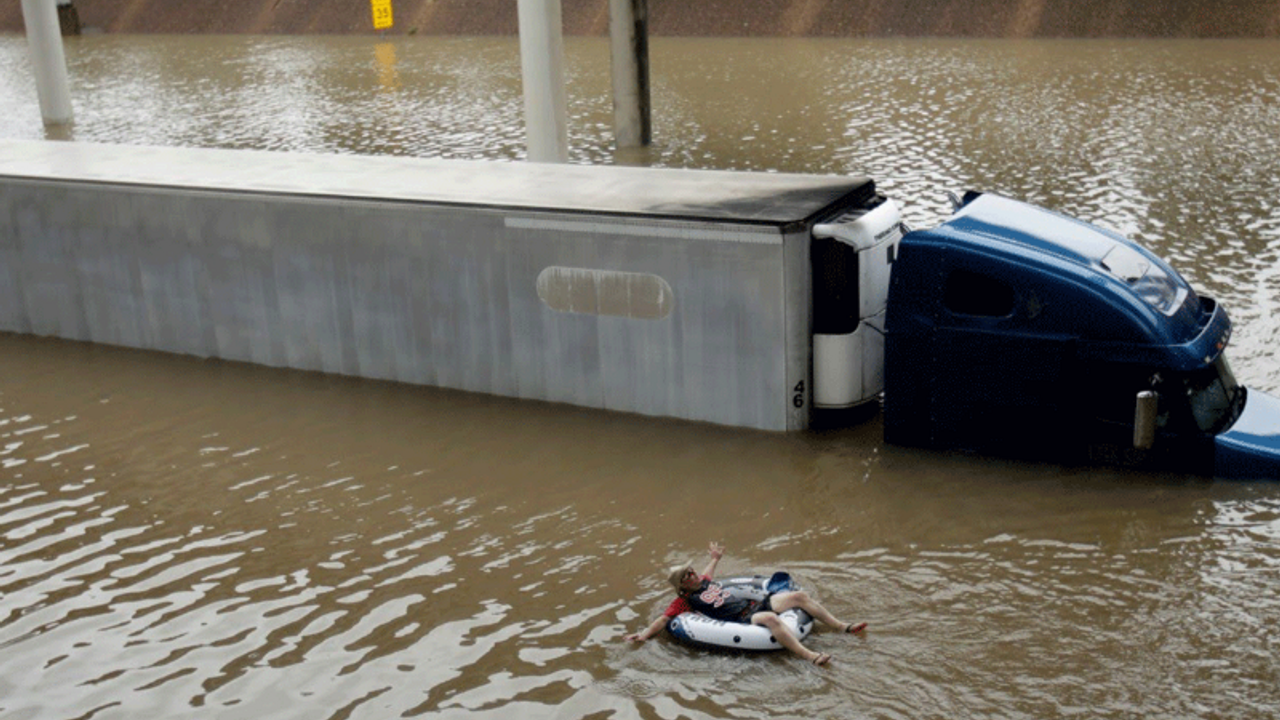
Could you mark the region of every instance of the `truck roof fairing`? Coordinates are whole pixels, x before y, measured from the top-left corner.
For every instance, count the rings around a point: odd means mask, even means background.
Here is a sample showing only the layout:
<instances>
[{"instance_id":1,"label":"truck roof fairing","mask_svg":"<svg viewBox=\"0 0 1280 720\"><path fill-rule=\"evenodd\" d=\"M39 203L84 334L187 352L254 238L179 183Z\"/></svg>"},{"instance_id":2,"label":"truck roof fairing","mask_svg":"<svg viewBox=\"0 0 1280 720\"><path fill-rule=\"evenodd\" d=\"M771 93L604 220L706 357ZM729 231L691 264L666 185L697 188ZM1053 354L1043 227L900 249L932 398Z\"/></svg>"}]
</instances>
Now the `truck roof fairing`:
<instances>
[{"instance_id":1,"label":"truck roof fairing","mask_svg":"<svg viewBox=\"0 0 1280 720\"><path fill-rule=\"evenodd\" d=\"M1164 363L1191 368L1215 361L1230 335L1230 323L1221 307L1198 296L1183 277L1148 250L1114 232L1047 210L993 194L971 194L952 218L935 228L907 234L902 243L902 259L911 262L912 247L933 246L951 267L986 273L1010 283L1035 310L1018 312L1000 323L1010 332L1070 335L1094 346L1093 353L1113 349L1116 355L1146 361L1161 357Z\"/></svg>"}]
</instances>

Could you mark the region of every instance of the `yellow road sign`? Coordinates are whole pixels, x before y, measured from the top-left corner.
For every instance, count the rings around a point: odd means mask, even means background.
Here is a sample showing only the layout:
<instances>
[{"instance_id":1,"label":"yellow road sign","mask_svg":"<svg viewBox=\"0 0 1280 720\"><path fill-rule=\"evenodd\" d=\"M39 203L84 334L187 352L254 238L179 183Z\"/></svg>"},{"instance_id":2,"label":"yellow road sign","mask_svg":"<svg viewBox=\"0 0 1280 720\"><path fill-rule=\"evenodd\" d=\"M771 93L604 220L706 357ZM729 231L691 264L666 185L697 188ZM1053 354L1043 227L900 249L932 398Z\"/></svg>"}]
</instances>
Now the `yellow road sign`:
<instances>
[{"instance_id":1,"label":"yellow road sign","mask_svg":"<svg viewBox=\"0 0 1280 720\"><path fill-rule=\"evenodd\" d=\"M383 30L393 26L392 0L371 0L371 4L373 23L374 29Z\"/></svg>"}]
</instances>

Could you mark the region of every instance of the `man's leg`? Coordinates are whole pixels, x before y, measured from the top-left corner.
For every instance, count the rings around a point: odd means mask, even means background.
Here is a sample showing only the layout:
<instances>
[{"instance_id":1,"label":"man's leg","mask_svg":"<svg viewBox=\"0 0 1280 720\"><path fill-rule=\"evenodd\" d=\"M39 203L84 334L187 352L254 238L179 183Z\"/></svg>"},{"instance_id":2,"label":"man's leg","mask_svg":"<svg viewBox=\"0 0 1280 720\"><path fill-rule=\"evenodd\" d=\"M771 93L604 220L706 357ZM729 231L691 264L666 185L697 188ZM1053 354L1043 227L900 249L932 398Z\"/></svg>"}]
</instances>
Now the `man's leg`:
<instances>
[{"instance_id":1,"label":"man's leg","mask_svg":"<svg viewBox=\"0 0 1280 720\"><path fill-rule=\"evenodd\" d=\"M770 630L776 639L787 649L810 662L814 662L825 656L827 660L819 663L825 665L830 659L830 655L814 652L805 647L791 630L780 619L775 612L757 612L751 616L751 623L762 626Z\"/></svg>"},{"instance_id":2,"label":"man's leg","mask_svg":"<svg viewBox=\"0 0 1280 720\"><path fill-rule=\"evenodd\" d=\"M800 608L816 619L831 627L843 630L850 625L839 620L804 591L791 591L772 595L769 599L771 608L777 614L793 608Z\"/></svg>"}]
</instances>

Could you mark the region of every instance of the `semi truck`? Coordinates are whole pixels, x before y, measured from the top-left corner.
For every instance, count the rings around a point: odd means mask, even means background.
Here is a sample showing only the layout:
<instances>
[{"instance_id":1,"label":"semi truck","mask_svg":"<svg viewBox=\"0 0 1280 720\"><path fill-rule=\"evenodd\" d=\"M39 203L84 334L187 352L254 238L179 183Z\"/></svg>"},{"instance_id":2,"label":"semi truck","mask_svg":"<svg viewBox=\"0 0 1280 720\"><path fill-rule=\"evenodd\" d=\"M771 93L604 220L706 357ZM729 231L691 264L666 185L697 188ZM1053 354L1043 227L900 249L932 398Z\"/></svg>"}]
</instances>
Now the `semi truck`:
<instances>
[{"instance_id":1,"label":"semi truck","mask_svg":"<svg viewBox=\"0 0 1280 720\"><path fill-rule=\"evenodd\" d=\"M1280 478L1280 400L1236 382L1225 353L1233 330L1225 307L1198 293L1178 272L1145 248L1109 230L999 195L971 192L956 200L955 214L937 226L904 234L891 270L885 316L884 434L892 444L1191 473L1222 478Z\"/></svg>"},{"instance_id":2,"label":"semi truck","mask_svg":"<svg viewBox=\"0 0 1280 720\"><path fill-rule=\"evenodd\" d=\"M885 439L897 444L1177 470L1224 477L1280 477L1280 401L1236 383L1224 355L1232 328L1225 310L1145 249L1112 232L995 194L967 194L952 217L931 229L910 230L870 177L478 162L0 140L0 330L776 431L804 431L820 416L860 419L883 402Z\"/></svg>"}]
</instances>

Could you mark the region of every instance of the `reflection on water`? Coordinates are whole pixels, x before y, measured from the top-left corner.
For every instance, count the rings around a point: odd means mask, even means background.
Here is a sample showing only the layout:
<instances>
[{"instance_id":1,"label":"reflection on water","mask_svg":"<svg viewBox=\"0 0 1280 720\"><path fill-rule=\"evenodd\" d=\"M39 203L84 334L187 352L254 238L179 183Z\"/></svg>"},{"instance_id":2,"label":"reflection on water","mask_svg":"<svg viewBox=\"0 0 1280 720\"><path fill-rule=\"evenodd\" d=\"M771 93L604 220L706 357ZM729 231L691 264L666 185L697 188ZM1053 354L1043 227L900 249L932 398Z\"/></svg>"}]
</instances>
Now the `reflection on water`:
<instances>
[{"instance_id":1,"label":"reflection on water","mask_svg":"<svg viewBox=\"0 0 1280 720\"><path fill-rule=\"evenodd\" d=\"M841 432L775 435L0 335L0 717L637 717L1275 717L1280 704L1275 628L1280 621L1280 497L1272 484L1229 484L933 454L882 445L877 421ZM872 174L919 225L935 223L945 211L944 189L996 189L1102 222L1147 243L1230 308L1237 325L1233 361L1244 382L1280 393L1277 146L1280 45L1248 42L1011 42L655 39L653 53L655 147L618 160L678 166ZM77 140L502 159L523 157L518 50L513 39L100 37L68 42ZM753 659L690 650L660 639L635 648L620 642L666 604L660 567L687 559L714 537L730 545L723 572L787 568L838 614L871 622L865 639L816 634L811 644L838 657L826 671L780 656ZM613 163L606 45L576 37L568 45L572 161ZM0 39L0 137L43 137L21 38Z\"/></svg>"}]
</instances>

